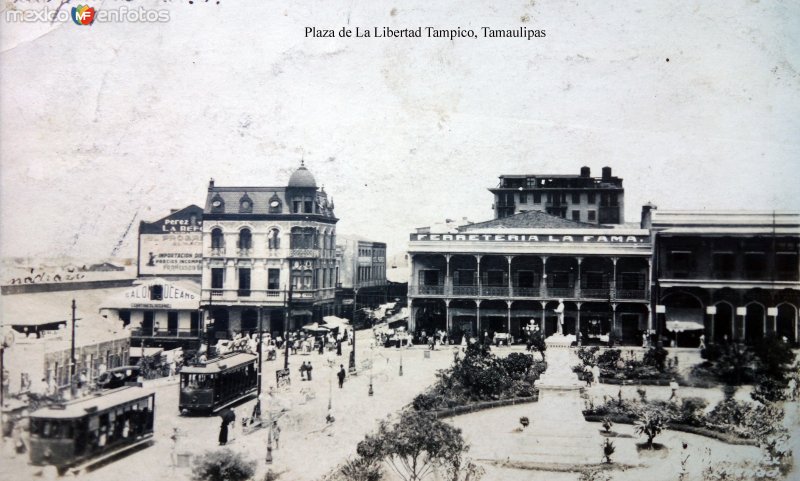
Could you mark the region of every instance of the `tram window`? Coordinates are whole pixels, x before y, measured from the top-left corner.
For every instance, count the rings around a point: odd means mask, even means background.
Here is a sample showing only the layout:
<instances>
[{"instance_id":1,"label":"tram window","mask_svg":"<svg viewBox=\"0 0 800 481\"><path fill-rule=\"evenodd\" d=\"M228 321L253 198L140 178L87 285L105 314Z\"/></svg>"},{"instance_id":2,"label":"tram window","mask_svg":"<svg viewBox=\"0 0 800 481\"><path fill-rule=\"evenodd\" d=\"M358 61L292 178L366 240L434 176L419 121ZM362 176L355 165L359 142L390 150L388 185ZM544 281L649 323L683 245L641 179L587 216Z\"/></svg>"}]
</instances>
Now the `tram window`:
<instances>
[{"instance_id":1,"label":"tram window","mask_svg":"<svg viewBox=\"0 0 800 481\"><path fill-rule=\"evenodd\" d=\"M44 438L72 438L72 430L73 432L71 421L41 420L31 420L31 433L36 434Z\"/></svg>"}]
</instances>

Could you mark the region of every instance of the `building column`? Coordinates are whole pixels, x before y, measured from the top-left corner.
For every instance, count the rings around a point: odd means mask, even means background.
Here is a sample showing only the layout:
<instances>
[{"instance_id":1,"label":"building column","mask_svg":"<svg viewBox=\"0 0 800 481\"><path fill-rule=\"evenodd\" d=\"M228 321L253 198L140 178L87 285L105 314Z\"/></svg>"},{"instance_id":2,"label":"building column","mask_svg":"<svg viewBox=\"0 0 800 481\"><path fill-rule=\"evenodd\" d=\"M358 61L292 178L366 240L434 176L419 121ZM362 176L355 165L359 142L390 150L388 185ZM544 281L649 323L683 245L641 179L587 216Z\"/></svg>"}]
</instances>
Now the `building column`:
<instances>
[{"instance_id":1,"label":"building column","mask_svg":"<svg viewBox=\"0 0 800 481\"><path fill-rule=\"evenodd\" d=\"M612 257L611 260L612 260L613 268L613 275L612 279L611 288L612 298L616 299L617 295L616 294L616 286L617 286L616 282L617 278L616 279L617 269L616 270L617 265L618 257Z\"/></svg>"},{"instance_id":2,"label":"building column","mask_svg":"<svg viewBox=\"0 0 800 481\"><path fill-rule=\"evenodd\" d=\"M450 299L446 299L444 300L446 307L446 331L449 338L452 327L451 313L450 310L449 305L451 301Z\"/></svg>"},{"instance_id":3,"label":"building column","mask_svg":"<svg viewBox=\"0 0 800 481\"><path fill-rule=\"evenodd\" d=\"M452 295L452 281L450 269L450 264L451 254L445 254L446 266L446 275L444 285L445 286L444 293L446 295Z\"/></svg>"},{"instance_id":4,"label":"building column","mask_svg":"<svg viewBox=\"0 0 800 481\"><path fill-rule=\"evenodd\" d=\"M546 307L547 301L540 301L540 303L542 307L542 315L540 323L540 329L544 338L545 335L545 329Z\"/></svg>"},{"instance_id":5,"label":"building column","mask_svg":"<svg viewBox=\"0 0 800 481\"><path fill-rule=\"evenodd\" d=\"M507 302L506 300L507 306L507 333L510 334L511 326L511 306L513 301L509 300Z\"/></svg>"},{"instance_id":6,"label":"building column","mask_svg":"<svg viewBox=\"0 0 800 481\"><path fill-rule=\"evenodd\" d=\"M617 335L617 324L616 313L617 303L613 303L611 304L612 308L612 314L611 331L616 339Z\"/></svg>"},{"instance_id":7,"label":"building column","mask_svg":"<svg viewBox=\"0 0 800 481\"><path fill-rule=\"evenodd\" d=\"M508 296L511 297L513 296L513 292L512 271L512 261L514 257L515 256L506 256L506 258L508 262L508 286L507 284L508 292ZM510 322L509 325L510 327Z\"/></svg>"},{"instance_id":8,"label":"building column","mask_svg":"<svg viewBox=\"0 0 800 481\"><path fill-rule=\"evenodd\" d=\"M575 298L581 298L581 268L583 257L576 257L578 267L577 272L577 277L574 290L574 294Z\"/></svg>"},{"instance_id":9,"label":"building column","mask_svg":"<svg viewBox=\"0 0 800 481\"><path fill-rule=\"evenodd\" d=\"M546 276L547 278L546 268L547 256L541 256L543 266L542 275L540 279L540 297L546 297Z\"/></svg>"},{"instance_id":10,"label":"building column","mask_svg":"<svg viewBox=\"0 0 800 481\"><path fill-rule=\"evenodd\" d=\"M650 294L652 283L653 272L652 263L652 258L648 257L647 259L648 269L648 280L645 295L649 302L650 299ZM647 324L650 325L652 329L652 324ZM648 302L648 307L650 304Z\"/></svg>"},{"instance_id":11,"label":"building column","mask_svg":"<svg viewBox=\"0 0 800 481\"><path fill-rule=\"evenodd\" d=\"M476 302L476 317L477 331L476 336L477 334L478 339L481 339L482 333L481 327L480 308L481 300L478 299L474 302Z\"/></svg>"},{"instance_id":12,"label":"building column","mask_svg":"<svg viewBox=\"0 0 800 481\"><path fill-rule=\"evenodd\" d=\"M478 294L480 297L481 293L482 287L481 277L480 264L482 256L483 255L477 254L473 256L476 258L476 268L477 278Z\"/></svg>"},{"instance_id":13,"label":"building column","mask_svg":"<svg viewBox=\"0 0 800 481\"><path fill-rule=\"evenodd\" d=\"M582 303L580 302L576 302L577 310L577 314L575 324L575 332L576 338L577 338L580 331L581 311L581 307Z\"/></svg>"}]
</instances>

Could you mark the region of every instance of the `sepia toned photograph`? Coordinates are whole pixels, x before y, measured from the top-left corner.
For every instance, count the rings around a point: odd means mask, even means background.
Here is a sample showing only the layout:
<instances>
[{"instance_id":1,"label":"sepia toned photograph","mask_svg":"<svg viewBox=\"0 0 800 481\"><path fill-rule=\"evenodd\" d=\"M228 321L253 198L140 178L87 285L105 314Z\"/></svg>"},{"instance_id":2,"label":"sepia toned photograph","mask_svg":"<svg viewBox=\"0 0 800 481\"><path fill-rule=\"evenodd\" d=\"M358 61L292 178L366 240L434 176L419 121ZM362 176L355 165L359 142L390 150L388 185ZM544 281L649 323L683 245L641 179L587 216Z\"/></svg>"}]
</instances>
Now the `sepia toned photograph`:
<instances>
[{"instance_id":1,"label":"sepia toned photograph","mask_svg":"<svg viewBox=\"0 0 800 481\"><path fill-rule=\"evenodd\" d=\"M5 0L0 12L0 481L79 479L89 481L783 481L800 479L800 73L800 3L784 0L420 2L177 0Z\"/></svg>"}]
</instances>

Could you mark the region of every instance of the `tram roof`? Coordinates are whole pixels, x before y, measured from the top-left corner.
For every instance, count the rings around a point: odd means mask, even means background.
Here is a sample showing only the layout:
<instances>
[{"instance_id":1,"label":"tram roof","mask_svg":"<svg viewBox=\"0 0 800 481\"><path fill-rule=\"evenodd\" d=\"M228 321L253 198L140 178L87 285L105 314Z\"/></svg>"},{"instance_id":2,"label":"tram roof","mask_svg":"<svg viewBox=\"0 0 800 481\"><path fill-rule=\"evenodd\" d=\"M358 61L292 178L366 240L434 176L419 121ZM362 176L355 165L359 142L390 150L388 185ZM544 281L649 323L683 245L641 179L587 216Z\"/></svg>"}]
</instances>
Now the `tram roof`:
<instances>
[{"instance_id":1,"label":"tram roof","mask_svg":"<svg viewBox=\"0 0 800 481\"><path fill-rule=\"evenodd\" d=\"M179 372L189 374L211 374L220 372L233 367L251 362L256 360L257 356L247 353L235 353L210 360L201 366L184 366Z\"/></svg>"},{"instance_id":2,"label":"tram roof","mask_svg":"<svg viewBox=\"0 0 800 481\"><path fill-rule=\"evenodd\" d=\"M84 416L91 412L99 412L127 402L143 398L153 394L153 390L132 386L125 386L112 391L108 391L100 395L95 395L68 402L61 407L59 405L46 407L39 409L31 414L30 417L55 419L66 419L79 418Z\"/></svg>"}]
</instances>

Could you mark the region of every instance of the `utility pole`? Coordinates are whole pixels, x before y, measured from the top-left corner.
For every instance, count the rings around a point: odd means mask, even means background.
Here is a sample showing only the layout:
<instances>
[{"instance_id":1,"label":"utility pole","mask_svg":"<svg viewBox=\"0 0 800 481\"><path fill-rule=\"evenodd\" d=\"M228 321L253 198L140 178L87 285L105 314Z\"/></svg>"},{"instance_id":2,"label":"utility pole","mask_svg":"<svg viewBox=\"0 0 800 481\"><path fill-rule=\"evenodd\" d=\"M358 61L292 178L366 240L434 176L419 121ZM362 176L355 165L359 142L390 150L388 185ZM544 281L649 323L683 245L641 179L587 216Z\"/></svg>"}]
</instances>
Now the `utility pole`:
<instances>
[{"instance_id":1,"label":"utility pole","mask_svg":"<svg viewBox=\"0 0 800 481\"><path fill-rule=\"evenodd\" d=\"M258 356L257 385L257 396L255 412L257 412L260 418L261 408L260 404L262 389L263 365L262 348L263 330L262 326L263 314L263 309L259 306L258 313L258 319L259 331L257 352Z\"/></svg>"},{"instance_id":2,"label":"utility pole","mask_svg":"<svg viewBox=\"0 0 800 481\"><path fill-rule=\"evenodd\" d=\"M76 393L76 386L75 382L76 368L75 345L76 316L76 302L74 298L71 305L72 317L71 340L71 350L70 348L71 355L70 378L70 382L71 394L73 398Z\"/></svg>"},{"instance_id":3,"label":"utility pole","mask_svg":"<svg viewBox=\"0 0 800 481\"><path fill-rule=\"evenodd\" d=\"M289 324L291 319L292 309L291 305L293 293L293 284L290 278L290 283L288 293L288 297L286 300L286 308L285 331L285 337L284 341L285 345L284 368L285 370L289 369Z\"/></svg>"},{"instance_id":4,"label":"utility pole","mask_svg":"<svg viewBox=\"0 0 800 481\"><path fill-rule=\"evenodd\" d=\"M354 291L353 319L353 323L352 327L353 331L353 337L352 348L349 359L349 367L348 371L352 373L356 371L356 334L357 312L358 312L357 305L357 300L358 292L359 288L357 287Z\"/></svg>"}]
</instances>

